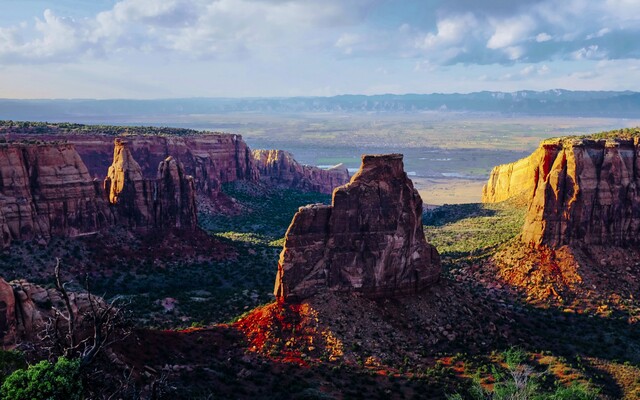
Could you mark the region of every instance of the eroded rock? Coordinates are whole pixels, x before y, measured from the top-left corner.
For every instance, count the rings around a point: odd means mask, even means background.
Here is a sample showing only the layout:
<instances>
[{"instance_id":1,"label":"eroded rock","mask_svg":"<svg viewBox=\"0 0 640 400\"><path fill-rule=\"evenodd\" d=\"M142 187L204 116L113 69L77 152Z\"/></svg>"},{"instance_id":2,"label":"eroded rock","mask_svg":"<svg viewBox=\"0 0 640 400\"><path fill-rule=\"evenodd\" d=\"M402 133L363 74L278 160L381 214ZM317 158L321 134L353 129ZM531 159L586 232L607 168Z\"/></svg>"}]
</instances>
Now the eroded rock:
<instances>
[{"instance_id":1,"label":"eroded rock","mask_svg":"<svg viewBox=\"0 0 640 400\"><path fill-rule=\"evenodd\" d=\"M638 138L598 140L588 139L556 139L544 141L538 150L530 157L510 165L497 167L484 191L483 200L489 202L508 198L517 192L525 192L528 200L528 208L522 233L522 241L537 246L559 247L563 245L607 245L626 246L640 243L640 162L638 156L640 149ZM518 190L518 182L522 183Z\"/></svg>"},{"instance_id":2,"label":"eroded rock","mask_svg":"<svg viewBox=\"0 0 640 400\"><path fill-rule=\"evenodd\" d=\"M156 228L177 228L196 229L197 223L197 215L195 201L195 186L193 178L187 175L182 164L170 156L159 163L156 179L147 179L143 176L141 167L132 156L127 140L115 139L113 162L104 181L104 189L118 216L118 222L131 227Z\"/></svg>"},{"instance_id":3,"label":"eroded rock","mask_svg":"<svg viewBox=\"0 0 640 400\"><path fill-rule=\"evenodd\" d=\"M422 201L417 191L403 169L402 154L384 155L363 155L360 171L354 175L349 183L334 190L332 205L312 205L301 208L295 215L286 235L285 244L280 256L274 293L279 298L287 300L297 300L309 297L320 291L359 292L369 297L382 297L415 293L438 280L440 269L439 255L435 248L426 242L422 226Z\"/></svg>"},{"instance_id":4,"label":"eroded rock","mask_svg":"<svg viewBox=\"0 0 640 400\"><path fill-rule=\"evenodd\" d=\"M6 247L14 240L47 240L54 236L77 236L95 232L102 228L113 224L114 218L107 205L99 184L92 179L85 165L73 146L69 144L12 144L0 145L0 246Z\"/></svg>"},{"instance_id":5,"label":"eroded rock","mask_svg":"<svg viewBox=\"0 0 640 400\"><path fill-rule=\"evenodd\" d=\"M254 150L252 153L255 164L260 174L260 179L267 184L278 187L283 187L330 194L334 188L346 184L349 180L349 172L343 164L339 164L328 169L323 169L298 163L289 152L281 150Z\"/></svg>"}]
</instances>

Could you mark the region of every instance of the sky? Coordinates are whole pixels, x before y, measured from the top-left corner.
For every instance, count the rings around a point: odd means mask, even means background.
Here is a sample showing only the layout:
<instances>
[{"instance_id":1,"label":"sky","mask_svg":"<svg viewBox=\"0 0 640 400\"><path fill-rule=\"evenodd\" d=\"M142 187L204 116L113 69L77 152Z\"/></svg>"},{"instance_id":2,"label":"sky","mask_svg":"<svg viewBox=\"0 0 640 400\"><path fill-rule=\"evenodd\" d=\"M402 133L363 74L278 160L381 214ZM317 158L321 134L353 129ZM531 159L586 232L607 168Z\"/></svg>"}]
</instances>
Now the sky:
<instances>
[{"instance_id":1,"label":"sky","mask_svg":"<svg viewBox=\"0 0 640 400\"><path fill-rule=\"evenodd\" d=\"M0 0L0 98L129 98L327 96L343 94L424 93L466 93L484 90L501 91L564 89L577 90L640 90L640 0L88 0Z\"/></svg>"}]
</instances>

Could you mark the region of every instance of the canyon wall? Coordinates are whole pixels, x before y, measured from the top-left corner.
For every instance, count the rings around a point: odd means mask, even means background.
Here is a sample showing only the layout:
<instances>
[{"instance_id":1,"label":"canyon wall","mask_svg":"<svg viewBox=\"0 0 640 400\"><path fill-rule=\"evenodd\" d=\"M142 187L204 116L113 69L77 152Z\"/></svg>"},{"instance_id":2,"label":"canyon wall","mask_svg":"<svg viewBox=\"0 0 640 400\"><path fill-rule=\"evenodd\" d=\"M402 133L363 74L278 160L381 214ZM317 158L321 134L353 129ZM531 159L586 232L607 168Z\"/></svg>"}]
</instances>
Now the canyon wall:
<instances>
[{"instance_id":1,"label":"canyon wall","mask_svg":"<svg viewBox=\"0 0 640 400\"><path fill-rule=\"evenodd\" d=\"M116 224L134 228L175 228L196 229L195 185L192 178L188 176L179 162L171 157L162 160L157 167L155 178L149 179L143 178L141 169L123 142L117 141L112 153L113 164L103 185L93 178L73 145L56 143L42 144L13 143L0 145L0 247L8 247L13 240L34 240L46 242L53 236L73 237L91 234Z\"/></svg>"},{"instance_id":2,"label":"canyon wall","mask_svg":"<svg viewBox=\"0 0 640 400\"><path fill-rule=\"evenodd\" d=\"M544 141L532 156L511 165L496 168L484 192L483 201L498 201L523 191L529 202L521 237L524 242L536 246L558 247L564 245L607 245L620 246L637 245L640 241L640 146L637 138L627 139L606 139L570 138ZM523 190L517 188L520 179Z\"/></svg>"},{"instance_id":3,"label":"canyon wall","mask_svg":"<svg viewBox=\"0 0 640 400\"><path fill-rule=\"evenodd\" d=\"M0 247L6 247L14 240L47 240L54 236L77 236L93 232L114 223L114 216L108 207L99 183L93 180L79 155L71 144L2 144L0 150Z\"/></svg>"},{"instance_id":4,"label":"canyon wall","mask_svg":"<svg viewBox=\"0 0 640 400\"><path fill-rule=\"evenodd\" d=\"M240 135L215 133L174 136L141 135L129 134L120 137L127 141L130 152L140 167L143 178L155 180L159 163L171 156L182 164L187 175L193 176L196 188L199 193L214 196L219 192L221 184L238 180L258 181L258 170L254 167L251 151ZM14 132L5 134L6 138L12 140L31 140L35 139L48 141L61 140L74 145L92 177L102 180L112 163L114 136L102 135L97 131L93 134L22 134Z\"/></svg>"},{"instance_id":5,"label":"canyon wall","mask_svg":"<svg viewBox=\"0 0 640 400\"><path fill-rule=\"evenodd\" d=\"M326 170L317 167L299 164L294 158L292 154L286 151L280 150L253 150L252 154L254 162L260 174L260 179L271 186L291 188L296 189L331 194L334 188L346 184L349 180L349 174L347 168L340 164Z\"/></svg>"},{"instance_id":6,"label":"canyon wall","mask_svg":"<svg viewBox=\"0 0 640 400\"><path fill-rule=\"evenodd\" d=\"M496 166L491 172L488 182L484 185L482 193L482 203L494 203L521 196L528 200L531 197L535 189L536 175L539 166L544 164L547 153L543 145L528 157L524 158L513 163Z\"/></svg>"},{"instance_id":7,"label":"canyon wall","mask_svg":"<svg viewBox=\"0 0 640 400\"><path fill-rule=\"evenodd\" d=\"M158 164L170 156L182 164L186 174L194 177L194 182L197 192L215 199L220 192L221 184L237 181L262 181L275 187L314 191L330 194L334 188L348 182L349 176L347 169L340 165L324 170L316 167L299 164L290 153L280 150L263 150L251 151L241 135L209 132L203 133L181 129L179 135L170 133L153 135L135 134L135 129L144 129L133 127L129 133L124 128L118 137L127 141L130 152L140 167L144 179L156 179ZM6 140L25 140L62 141L74 145L92 177L101 181L112 162L114 136L101 134L100 127L80 126L88 130L82 133L60 129L53 124L41 133L32 132L26 128L4 127L0 132Z\"/></svg>"},{"instance_id":8,"label":"canyon wall","mask_svg":"<svg viewBox=\"0 0 640 400\"><path fill-rule=\"evenodd\" d=\"M349 183L336 189L333 193L332 205L312 205L303 207L296 213L288 230L280 257L274 293L278 298L286 300L301 300L323 290L346 292L358 292L373 298L416 293L438 280L441 267L438 253L434 247L426 242L422 226L422 201L417 191L403 169L402 154L385 155L363 155L360 171L354 175Z\"/></svg>"}]
</instances>

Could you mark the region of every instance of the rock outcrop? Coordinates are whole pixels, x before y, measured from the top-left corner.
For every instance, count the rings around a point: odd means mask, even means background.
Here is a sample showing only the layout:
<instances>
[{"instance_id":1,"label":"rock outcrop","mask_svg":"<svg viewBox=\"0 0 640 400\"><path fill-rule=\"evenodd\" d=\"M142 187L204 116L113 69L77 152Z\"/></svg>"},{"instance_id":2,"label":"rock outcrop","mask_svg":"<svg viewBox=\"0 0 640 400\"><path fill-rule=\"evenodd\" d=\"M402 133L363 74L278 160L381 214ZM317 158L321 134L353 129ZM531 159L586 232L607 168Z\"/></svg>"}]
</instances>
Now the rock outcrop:
<instances>
[{"instance_id":1,"label":"rock outcrop","mask_svg":"<svg viewBox=\"0 0 640 400\"><path fill-rule=\"evenodd\" d=\"M495 203L516 197L522 197L529 200L536 188L537 177L536 174L539 166L544 165L545 162L546 152L544 148L540 147L534 153L527 157L513 163L496 166L491 172L490 177L482 192L482 203Z\"/></svg>"},{"instance_id":2,"label":"rock outcrop","mask_svg":"<svg viewBox=\"0 0 640 400\"><path fill-rule=\"evenodd\" d=\"M61 293L55 288L45 288L23 280L16 280L8 283L0 277L0 344L7 347L13 346L22 341L42 341L41 335L51 321L55 320L55 309L59 310L66 316L67 310ZM69 292L70 305L77 317L76 324L79 330L76 334L85 336L90 332L83 332L86 328L85 320L89 315L91 306L90 295L85 292L79 293ZM104 302L101 298L93 296L94 307L104 307ZM66 327L66 322L61 319L60 323L63 331Z\"/></svg>"},{"instance_id":3,"label":"rock outcrop","mask_svg":"<svg viewBox=\"0 0 640 400\"><path fill-rule=\"evenodd\" d=\"M359 292L366 296L374 298L415 293L438 280L441 267L438 253L434 247L426 242L422 226L422 201L417 191L403 169L402 154L385 155L363 155L360 171L354 175L349 183L334 190L332 205L312 205L303 207L296 213L288 230L280 257L274 293L278 298L286 300L298 300L310 297L320 291Z\"/></svg>"},{"instance_id":4,"label":"rock outcrop","mask_svg":"<svg viewBox=\"0 0 640 400\"><path fill-rule=\"evenodd\" d=\"M181 163L186 174L194 177L194 182L198 193L215 198L219 192L221 184L238 180L255 181L259 180L259 174L253 163L251 151L240 135L216 133L193 134L178 136L165 136L129 134L121 137L128 142L128 148L140 167L142 175L145 179L155 179L159 163L171 156ZM95 132L88 134L22 134L14 132L5 135L7 139L21 140L37 138L41 140L63 140L74 145L87 167L92 177L102 180L113 159L113 136L101 135L97 126Z\"/></svg>"},{"instance_id":5,"label":"rock outcrop","mask_svg":"<svg viewBox=\"0 0 640 400\"><path fill-rule=\"evenodd\" d=\"M638 139L616 139L598 140L577 138L573 139L556 139L544 141L532 156L511 165L496 168L485 190L485 201L504 199L518 192L518 181L522 182L523 191L528 200L528 209L521 237L524 242L536 246L547 246L555 248L564 245L607 245L620 246L637 245L640 241L640 149Z\"/></svg>"},{"instance_id":6,"label":"rock outcrop","mask_svg":"<svg viewBox=\"0 0 640 400\"><path fill-rule=\"evenodd\" d=\"M17 338L16 335L17 330L15 296L13 292L13 288L7 282L0 278L0 343L4 345L15 343Z\"/></svg>"},{"instance_id":7,"label":"rock outcrop","mask_svg":"<svg viewBox=\"0 0 640 400\"><path fill-rule=\"evenodd\" d=\"M109 201L114 207L119 222L126 226L148 228L165 228L169 227L195 229L197 224L197 216L195 202L195 186L192 177L185 174L182 164L170 156L160 162L155 179L147 179L143 177L142 169L133 157L130 150L128 141L116 138L114 147L113 162L104 181L104 190L108 195Z\"/></svg>"},{"instance_id":8,"label":"rock outcrop","mask_svg":"<svg viewBox=\"0 0 640 400\"><path fill-rule=\"evenodd\" d=\"M46 242L53 237L74 237L92 234L116 224L139 228L171 228L196 229L195 183L176 159L169 157L160 162L153 179L144 178L139 165L133 158L124 141L116 141L113 164L103 185L92 177L73 145L56 143L46 144L13 143L0 145L0 248L9 246L13 240L33 240Z\"/></svg>"},{"instance_id":9,"label":"rock outcrop","mask_svg":"<svg viewBox=\"0 0 640 400\"><path fill-rule=\"evenodd\" d=\"M343 164L339 164L328 169L323 169L298 163L289 152L281 150L253 150L252 153L254 162L260 174L260 179L267 184L278 187L283 187L323 193L331 194L334 188L346 184L349 180L349 174L347 169Z\"/></svg>"},{"instance_id":10,"label":"rock outcrop","mask_svg":"<svg viewBox=\"0 0 640 400\"><path fill-rule=\"evenodd\" d=\"M14 240L47 240L53 236L77 236L94 232L113 224L114 218L107 206L99 184L93 180L79 155L71 144L5 144L0 147L0 247L6 247Z\"/></svg>"}]
</instances>

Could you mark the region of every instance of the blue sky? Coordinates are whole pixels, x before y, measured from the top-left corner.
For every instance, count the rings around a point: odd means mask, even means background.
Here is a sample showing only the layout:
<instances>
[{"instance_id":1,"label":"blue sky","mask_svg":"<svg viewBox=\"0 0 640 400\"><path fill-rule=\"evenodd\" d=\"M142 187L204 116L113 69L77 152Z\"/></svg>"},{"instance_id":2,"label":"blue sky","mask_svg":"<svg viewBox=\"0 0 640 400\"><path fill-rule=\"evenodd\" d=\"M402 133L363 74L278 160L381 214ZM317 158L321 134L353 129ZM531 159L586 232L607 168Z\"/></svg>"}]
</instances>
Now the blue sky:
<instances>
[{"instance_id":1,"label":"blue sky","mask_svg":"<svg viewBox=\"0 0 640 400\"><path fill-rule=\"evenodd\" d=\"M182 97L309 96L347 94L411 93L536 90L559 88L578 90L640 90L640 0L203 0L55 0L0 0L0 98L159 98Z\"/></svg>"}]
</instances>

